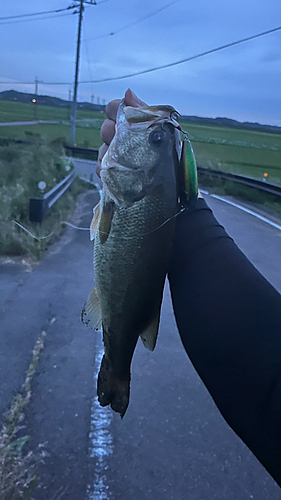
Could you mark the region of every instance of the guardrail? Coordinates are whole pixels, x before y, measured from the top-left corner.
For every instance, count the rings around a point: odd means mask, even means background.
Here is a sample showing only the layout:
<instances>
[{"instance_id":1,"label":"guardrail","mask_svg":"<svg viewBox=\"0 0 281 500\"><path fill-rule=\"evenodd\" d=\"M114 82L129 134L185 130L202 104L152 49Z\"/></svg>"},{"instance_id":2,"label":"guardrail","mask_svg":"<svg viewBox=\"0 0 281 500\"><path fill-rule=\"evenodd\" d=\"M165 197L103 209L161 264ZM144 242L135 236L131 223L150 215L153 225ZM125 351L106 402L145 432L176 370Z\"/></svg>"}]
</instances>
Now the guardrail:
<instances>
[{"instance_id":1,"label":"guardrail","mask_svg":"<svg viewBox=\"0 0 281 500\"><path fill-rule=\"evenodd\" d=\"M50 191L40 198L33 198L29 200L29 217L30 221L35 222L41 222L50 209L54 204L62 195L66 191L73 181L76 174L75 169L72 172Z\"/></svg>"},{"instance_id":2,"label":"guardrail","mask_svg":"<svg viewBox=\"0 0 281 500\"><path fill-rule=\"evenodd\" d=\"M72 146L65 144L64 143L64 148L68 151L72 153L73 157L79 158L83 158L93 160L97 160L98 158L98 149L94 149L84 148L76 146Z\"/></svg>"},{"instance_id":3,"label":"guardrail","mask_svg":"<svg viewBox=\"0 0 281 500\"><path fill-rule=\"evenodd\" d=\"M29 219L33 222L42 222L43 219L53 205L62 195L66 191L73 181L76 174L75 169L71 173L56 186L42 197L40 198L31 198L29 204ZM206 168L198 166L197 168L199 174L207 175L228 180L261 190L277 196L281 196L281 186L272 184L252 178ZM67 149L79 152L94 154L96 160L98 155L98 150L89 150L84 148L72 147L69 146Z\"/></svg>"},{"instance_id":4,"label":"guardrail","mask_svg":"<svg viewBox=\"0 0 281 500\"><path fill-rule=\"evenodd\" d=\"M281 196L281 186L276 185L267 183L267 181L261 181L253 178L242 176L237 174L233 174L206 168L198 166L197 168L199 174L208 175L215 177L233 181L238 183L264 191L277 196Z\"/></svg>"}]
</instances>

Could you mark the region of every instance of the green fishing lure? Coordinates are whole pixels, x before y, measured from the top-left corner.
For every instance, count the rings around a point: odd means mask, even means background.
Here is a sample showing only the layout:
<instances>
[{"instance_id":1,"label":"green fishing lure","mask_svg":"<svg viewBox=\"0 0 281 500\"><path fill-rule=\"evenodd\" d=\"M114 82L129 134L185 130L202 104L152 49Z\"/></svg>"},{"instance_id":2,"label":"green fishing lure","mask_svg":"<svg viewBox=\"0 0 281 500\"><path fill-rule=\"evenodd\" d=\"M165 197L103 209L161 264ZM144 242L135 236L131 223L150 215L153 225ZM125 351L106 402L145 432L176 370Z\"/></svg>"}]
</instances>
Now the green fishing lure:
<instances>
[{"instance_id":1,"label":"green fishing lure","mask_svg":"<svg viewBox=\"0 0 281 500\"><path fill-rule=\"evenodd\" d=\"M194 208L198 197L198 187L197 168L196 161L192 146L187 134L184 132L184 139L182 145L181 157L179 162L178 175L178 187L179 197L181 205L185 208Z\"/></svg>"}]
</instances>

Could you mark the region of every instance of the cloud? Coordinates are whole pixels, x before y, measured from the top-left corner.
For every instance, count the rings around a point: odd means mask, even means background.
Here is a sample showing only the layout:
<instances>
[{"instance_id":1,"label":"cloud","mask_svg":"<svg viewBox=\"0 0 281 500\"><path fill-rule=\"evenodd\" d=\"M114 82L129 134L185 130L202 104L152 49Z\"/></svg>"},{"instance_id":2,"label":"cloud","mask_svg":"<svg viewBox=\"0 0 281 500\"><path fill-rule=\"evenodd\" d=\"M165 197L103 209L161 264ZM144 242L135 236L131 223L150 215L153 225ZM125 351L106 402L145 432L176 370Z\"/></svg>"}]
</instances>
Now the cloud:
<instances>
[{"instance_id":1,"label":"cloud","mask_svg":"<svg viewBox=\"0 0 281 500\"><path fill-rule=\"evenodd\" d=\"M115 35L86 42L87 39L106 34L119 29L166 5L170 0L144 0L140 3L129 0L111 1L95 6L87 6L84 12L80 72L80 80L97 79L117 76L176 61L274 27L277 19L281 19L281 4L279 0L271 0L270 9L267 2L252 0L214 0L210 2L203 0L183 0L151 17ZM277 110L281 108L280 86L281 80L280 51L281 33L276 33L171 68L124 80L95 84L79 84L79 99L89 99L92 92L108 100L123 95L129 85L147 102L171 103L185 114L197 114L207 116L227 116L232 118L273 123L277 118ZM1 72L4 77L32 81L37 75L40 80L73 82L78 19L77 15L49 20L1 26L1 43L5 48L1 56ZM3 3L1 16L61 8L61 0L50 0L46 9L46 2L31 0L24 4L19 0ZM59 96L67 95L68 87L49 87L41 84L38 89ZM34 83L29 90L34 91Z\"/></svg>"}]
</instances>

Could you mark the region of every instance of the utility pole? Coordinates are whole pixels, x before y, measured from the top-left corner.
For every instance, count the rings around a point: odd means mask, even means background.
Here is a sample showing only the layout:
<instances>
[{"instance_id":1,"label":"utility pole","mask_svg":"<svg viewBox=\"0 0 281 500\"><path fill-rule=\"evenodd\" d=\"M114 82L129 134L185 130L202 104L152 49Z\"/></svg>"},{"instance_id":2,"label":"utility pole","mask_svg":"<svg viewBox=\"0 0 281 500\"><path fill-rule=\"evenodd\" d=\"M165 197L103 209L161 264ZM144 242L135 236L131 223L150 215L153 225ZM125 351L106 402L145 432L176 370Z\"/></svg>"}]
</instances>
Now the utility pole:
<instances>
[{"instance_id":1,"label":"utility pole","mask_svg":"<svg viewBox=\"0 0 281 500\"><path fill-rule=\"evenodd\" d=\"M75 142L76 121L77 99L78 78L79 68L80 49L81 39L81 32L83 12L84 8L83 4L83 0L80 0L79 17L78 31L77 42L76 59L75 74L74 91L73 96L72 109L71 120L71 124L70 143L73 145Z\"/></svg>"},{"instance_id":2,"label":"utility pole","mask_svg":"<svg viewBox=\"0 0 281 500\"><path fill-rule=\"evenodd\" d=\"M82 21L84 8L83 3L87 3L91 5L96 5L96 0L80 0L78 30L77 41L76 55L75 74L74 89L73 96L72 107L71 120L71 124L70 143L73 144L75 143L76 120L77 102L78 77L79 69L80 50L81 40L81 35Z\"/></svg>"},{"instance_id":3,"label":"utility pole","mask_svg":"<svg viewBox=\"0 0 281 500\"><path fill-rule=\"evenodd\" d=\"M38 77L35 77L35 94L37 97L38 93L38 86L39 82Z\"/></svg>"},{"instance_id":4,"label":"utility pole","mask_svg":"<svg viewBox=\"0 0 281 500\"><path fill-rule=\"evenodd\" d=\"M72 92L70 88L68 91L68 97L69 105L67 107L67 119L70 120L71 118L71 94Z\"/></svg>"},{"instance_id":5,"label":"utility pole","mask_svg":"<svg viewBox=\"0 0 281 500\"><path fill-rule=\"evenodd\" d=\"M37 75L35 78L35 98L31 100L34 104L34 118L37 119L37 104L38 88L38 84L43 82L41 81L39 81Z\"/></svg>"}]
</instances>

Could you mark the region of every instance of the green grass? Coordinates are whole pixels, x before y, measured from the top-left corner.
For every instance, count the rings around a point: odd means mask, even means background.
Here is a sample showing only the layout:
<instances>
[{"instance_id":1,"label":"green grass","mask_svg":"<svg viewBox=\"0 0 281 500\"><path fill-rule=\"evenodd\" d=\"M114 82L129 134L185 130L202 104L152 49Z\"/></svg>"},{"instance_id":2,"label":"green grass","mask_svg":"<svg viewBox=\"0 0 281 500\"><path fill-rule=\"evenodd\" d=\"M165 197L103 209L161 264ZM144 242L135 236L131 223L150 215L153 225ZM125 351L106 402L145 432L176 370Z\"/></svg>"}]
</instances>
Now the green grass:
<instances>
[{"instance_id":1,"label":"green grass","mask_svg":"<svg viewBox=\"0 0 281 500\"><path fill-rule=\"evenodd\" d=\"M198 164L203 167L215 169L247 176L259 179L263 179L263 173L268 173L268 182L281 185L281 134L275 134L217 126L197 125L182 122L181 125L189 134Z\"/></svg>"},{"instance_id":2,"label":"green grass","mask_svg":"<svg viewBox=\"0 0 281 500\"><path fill-rule=\"evenodd\" d=\"M247 130L231 127L197 124L182 121L181 125L189 134L199 166L244 175L258 179L262 179L265 171L268 175L268 183L281 185L281 134L276 134L259 131ZM69 110L56 107L37 105L37 115L39 119L61 121L57 124L47 124L5 127L0 127L0 138L8 138L30 140L31 134L38 134L46 141L52 141L59 137L69 142L70 133ZM77 110L77 120L84 120L84 122L77 122L76 135L76 145L84 147L98 149L102 143L100 137L100 128L105 116L97 111ZM34 120L34 104L5 101L0 101L0 121L27 120Z\"/></svg>"},{"instance_id":3,"label":"green grass","mask_svg":"<svg viewBox=\"0 0 281 500\"><path fill-rule=\"evenodd\" d=\"M75 209L77 196L85 190L89 186L76 178L70 187L64 194L52 207L50 211L43 220L41 224L30 222L28 216L28 211L24 212L21 217L13 217L13 209L14 205L22 210L23 206L27 207L29 198L25 198L22 205L19 205L19 201L16 197L12 199L10 213L5 212L3 217L0 217L0 226L1 230L0 241L1 255L18 256L31 256L40 259L44 257L45 252L49 245L57 241L64 231L65 226L62 221L67 221ZM13 220L17 221L32 234L36 239L33 238L22 229L15 224Z\"/></svg>"},{"instance_id":4,"label":"green grass","mask_svg":"<svg viewBox=\"0 0 281 500\"><path fill-rule=\"evenodd\" d=\"M257 145L259 147L265 146L266 147L273 147L281 148L281 134L276 134L259 131L235 128L236 127L228 127L209 125L201 125L182 121L181 123L184 129L187 130L190 135L191 140L196 140L206 142L211 140L215 142L219 141L234 142L238 142Z\"/></svg>"},{"instance_id":5,"label":"green grass","mask_svg":"<svg viewBox=\"0 0 281 500\"><path fill-rule=\"evenodd\" d=\"M41 124L37 125L12 126L8 127L0 127L0 138L22 139L27 141L30 140L31 136L37 134L39 135L48 142L52 141L58 138L62 138L64 141L69 142L70 134L70 125L62 124ZM77 123L76 132L76 144L79 146L93 148L98 148L101 146L102 142L100 138L100 128L102 121L100 123L89 126L81 126L82 124ZM87 123L84 125L92 125Z\"/></svg>"},{"instance_id":6,"label":"green grass","mask_svg":"<svg viewBox=\"0 0 281 500\"><path fill-rule=\"evenodd\" d=\"M4 147L0 147L0 246L2 255L22 255L29 254L41 259L48 244L60 235L62 231L61 221L66 220L75 207L77 195L85 189L79 180L75 179L71 186L55 204L41 224L29 222L29 199L41 196L38 186L38 181L45 181L47 185L45 192L50 190L67 175L64 162L62 158L63 150L59 144L50 145L39 139L28 145L14 144ZM39 239L32 238L20 228L14 224L14 220L25 227ZM40 238L53 232L52 238L40 240Z\"/></svg>"},{"instance_id":7,"label":"green grass","mask_svg":"<svg viewBox=\"0 0 281 500\"><path fill-rule=\"evenodd\" d=\"M224 179L216 178L209 175L199 173L198 177L199 185L201 188L205 187L210 191L220 195L225 195L230 196L258 205L278 214L281 215L281 208L280 197L248 186L243 185L239 183Z\"/></svg>"},{"instance_id":8,"label":"green grass","mask_svg":"<svg viewBox=\"0 0 281 500\"><path fill-rule=\"evenodd\" d=\"M38 134L45 140L49 142L59 137L63 138L67 142L69 142L70 134L70 109L39 105L36 105L36 120L42 120L59 121L59 124L47 124L29 125L0 127L0 138L7 138L28 140L31 134L35 135ZM80 146L92 148L99 148L102 143L100 137L99 131L105 117L104 113L100 111L84 110L77 109L77 114L76 137L76 144ZM18 121L33 121L35 118L35 105L31 103L24 103L9 101L0 101L0 123ZM81 123L79 120L85 120Z\"/></svg>"}]
</instances>

